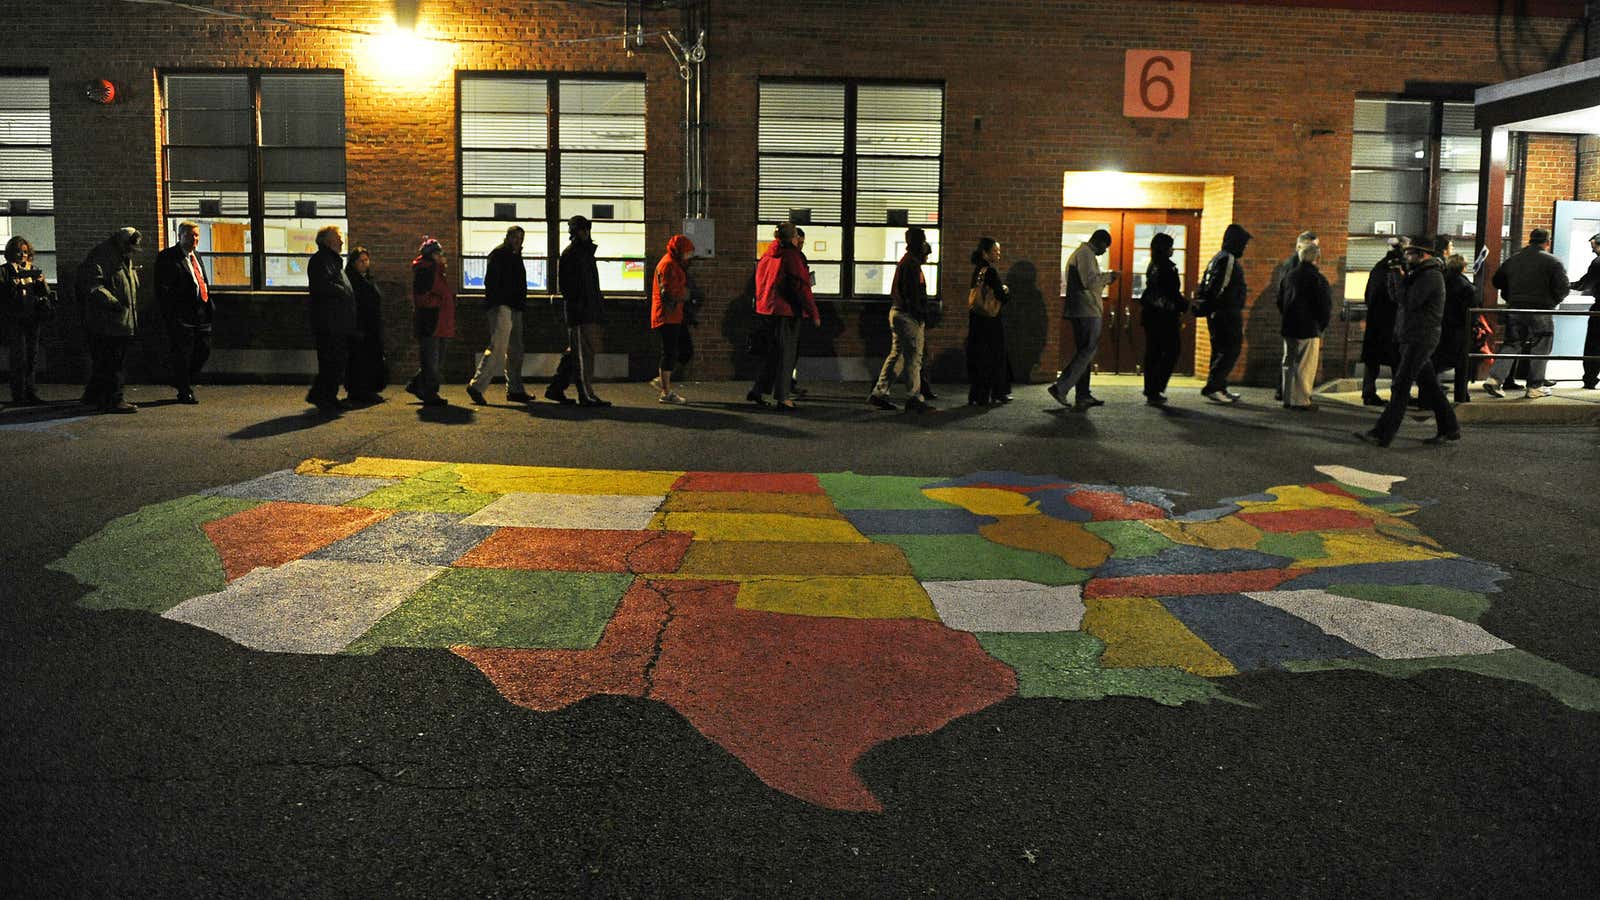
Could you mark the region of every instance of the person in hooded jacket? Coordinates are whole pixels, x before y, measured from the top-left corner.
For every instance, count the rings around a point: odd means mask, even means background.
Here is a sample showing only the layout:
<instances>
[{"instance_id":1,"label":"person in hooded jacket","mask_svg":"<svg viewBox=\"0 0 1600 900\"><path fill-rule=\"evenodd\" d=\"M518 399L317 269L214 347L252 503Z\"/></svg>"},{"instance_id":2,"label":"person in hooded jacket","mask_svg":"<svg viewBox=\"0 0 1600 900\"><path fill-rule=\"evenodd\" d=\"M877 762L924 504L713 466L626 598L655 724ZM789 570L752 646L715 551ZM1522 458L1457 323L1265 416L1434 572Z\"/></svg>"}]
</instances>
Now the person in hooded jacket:
<instances>
[{"instance_id":1,"label":"person in hooded jacket","mask_svg":"<svg viewBox=\"0 0 1600 900\"><path fill-rule=\"evenodd\" d=\"M489 346L479 355L474 375L465 389L474 404L481 405L486 402L484 394L496 376L503 376L507 383L507 402L532 402L533 398L525 391L522 380L523 344L523 321L527 298L527 275L522 253L525 231L521 226L511 225L507 230L504 240L490 252L486 262L484 301L489 322Z\"/></svg>"},{"instance_id":2,"label":"person in hooded jacket","mask_svg":"<svg viewBox=\"0 0 1600 900\"><path fill-rule=\"evenodd\" d=\"M658 367L659 403L682 405L688 402L673 390L671 378L681 354L685 307L689 300L689 285L687 265L695 250L693 242L684 234L676 234L669 239L665 253L655 268L652 280L651 327L660 348Z\"/></svg>"},{"instance_id":3,"label":"person in hooded jacket","mask_svg":"<svg viewBox=\"0 0 1600 900\"><path fill-rule=\"evenodd\" d=\"M1165 392L1181 352L1182 317L1190 306L1182 292L1180 272L1173 259L1175 243L1171 234L1156 233L1149 244L1150 260L1145 276L1144 289L1139 299L1142 310L1142 324L1145 331L1144 392L1148 405L1160 407L1167 405Z\"/></svg>"},{"instance_id":4,"label":"person in hooded jacket","mask_svg":"<svg viewBox=\"0 0 1600 900\"><path fill-rule=\"evenodd\" d=\"M592 238L592 224L586 216L574 215L568 220L569 244L561 253L558 263L558 284L561 292L563 317L567 333L567 346L554 377L545 390L546 398L558 403L594 407L610 407L611 403L598 397L593 388L594 333L603 316L603 298L595 256L597 247ZM565 396L567 386L575 386L578 394L576 401Z\"/></svg>"},{"instance_id":5,"label":"person in hooded jacket","mask_svg":"<svg viewBox=\"0 0 1600 900\"><path fill-rule=\"evenodd\" d=\"M799 248L800 237L795 224L784 222L775 227L774 238L756 267L756 313L769 318L772 330L772 359L766 363L767 371L762 380L770 379L777 410L793 410L792 381L796 358L800 319L808 319L815 325L820 325L820 313L813 294L810 270Z\"/></svg>"},{"instance_id":6,"label":"person in hooded jacket","mask_svg":"<svg viewBox=\"0 0 1600 900\"><path fill-rule=\"evenodd\" d=\"M368 404L382 403L385 399L380 392L388 386L388 370L384 346L384 328L382 314L383 299L371 275L371 257L367 247L355 246L348 254L344 272L354 291L356 304L357 333L350 342L350 352L345 379L347 395L351 401Z\"/></svg>"},{"instance_id":7,"label":"person in hooded jacket","mask_svg":"<svg viewBox=\"0 0 1600 900\"><path fill-rule=\"evenodd\" d=\"M1403 284L1403 300L1398 311L1395 332L1399 353L1393 376L1390 397L1376 425L1371 430L1355 434L1362 440L1380 447L1389 447L1402 422L1414 382L1422 401L1432 411L1437 433L1424 442L1436 445L1459 440L1461 433L1456 415L1437 378L1431 357L1439 342L1446 292L1443 263L1437 258L1440 250L1450 245L1448 237L1414 238L1405 251L1407 272Z\"/></svg>"},{"instance_id":8,"label":"person in hooded jacket","mask_svg":"<svg viewBox=\"0 0 1600 900\"><path fill-rule=\"evenodd\" d=\"M923 228L912 226L904 232L906 250L896 267L890 293L890 307L888 314L891 338L891 347L867 403L876 408L890 410L897 408L888 395L899 368L907 386L906 409L923 412L930 408L923 397L921 380L924 364L928 294L923 266L933 251Z\"/></svg>"},{"instance_id":9,"label":"person in hooded jacket","mask_svg":"<svg viewBox=\"0 0 1600 900\"><path fill-rule=\"evenodd\" d=\"M1330 285L1316 265L1320 252L1320 245L1313 241L1302 244L1297 265L1287 273L1280 287L1279 299L1282 312L1281 334L1284 345L1281 373L1280 391L1285 408L1300 411L1310 411L1316 408L1312 400L1312 391L1320 360L1321 338L1331 319L1332 302Z\"/></svg>"},{"instance_id":10,"label":"person in hooded jacket","mask_svg":"<svg viewBox=\"0 0 1600 900\"><path fill-rule=\"evenodd\" d=\"M412 265L413 280L414 332L419 344L420 368L406 386L406 390L421 399L424 406L445 406L449 402L438 394L441 383L440 368L447 341L455 335L455 290L448 277L444 251L439 241L425 236Z\"/></svg>"},{"instance_id":11,"label":"person in hooded jacket","mask_svg":"<svg viewBox=\"0 0 1600 900\"><path fill-rule=\"evenodd\" d=\"M1211 344L1211 356L1207 380L1202 389L1202 396L1216 403L1236 403L1241 397L1228 389L1228 377L1241 354L1243 341L1243 312L1248 294L1241 258L1252 235L1240 225L1232 222L1225 230L1220 251L1211 259L1202 277L1198 295L1200 300L1198 313L1206 316Z\"/></svg>"},{"instance_id":12,"label":"person in hooded jacket","mask_svg":"<svg viewBox=\"0 0 1600 900\"><path fill-rule=\"evenodd\" d=\"M308 313L314 336L317 358L317 372L305 399L324 414L333 415L347 407L338 399L339 386L345 379L351 344L359 329L354 288L345 273L341 258L344 240L339 227L330 225L319 230L315 236L317 251L307 262L308 287L310 298Z\"/></svg>"},{"instance_id":13,"label":"person in hooded jacket","mask_svg":"<svg viewBox=\"0 0 1600 900\"><path fill-rule=\"evenodd\" d=\"M83 310L91 360L91 374L82 397L82 403L98 406L99 411L122 414L137 412L137 406L124 400L124 366L127 353L137 331L139 275L133 261L142 240L140 232L131 226L116 231L91 251L76 272L75 290Z\"/></svg>"},{"instance_id":14,"label":"person in hooded jacket","mask_svg":"<svg viewBox=\"0 0 1600 900\"><path fill-rule=\"evenodd\" d=\"M1375 264L1369 273L1364 295L1366 309L1361 358L1363 371L1362 397L1364 406L1384 406L1386 402L1377 392L1377 380L1380 367L1389 367L1392 373L1397 360L1394 333L1395 320L1402 295L1405 266L1404 252L1410 241L1409 237L1398 236L1390 240L1387 254Z\"/></svg>"}]
</instances>

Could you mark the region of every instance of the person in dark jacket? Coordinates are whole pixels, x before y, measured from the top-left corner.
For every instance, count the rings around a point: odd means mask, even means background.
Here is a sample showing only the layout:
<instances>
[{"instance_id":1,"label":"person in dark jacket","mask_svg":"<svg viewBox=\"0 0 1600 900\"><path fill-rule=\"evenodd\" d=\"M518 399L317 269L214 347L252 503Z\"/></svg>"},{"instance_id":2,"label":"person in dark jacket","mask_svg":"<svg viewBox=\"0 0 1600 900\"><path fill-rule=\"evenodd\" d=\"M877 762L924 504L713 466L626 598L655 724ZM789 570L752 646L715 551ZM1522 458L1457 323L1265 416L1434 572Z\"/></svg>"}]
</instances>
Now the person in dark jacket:
<instances>
[{"instance_id":1,"label":"person in dark jacket","mask_svg":"<svg viewBox=\"0 0 1600 900\"><path fill-rule=\"evenodd\" d=\"M1320 249L1320 241L1315 232L1307 230L1302 232L1297 236L1295 250L1274 271L1274 288L1275 304L1281 317L1284 311L1284 286L1288 277L1299 264L1302 251L1309 245L1317 245ZM1284 401L1282 378L1275 391L1274 400ZM1281 364L1287 363L1290 348L1288 340L1285 338Z\"/></svg>"},{"instance_id":2,"label":"person in dark jacket","mask_svg":"<svg viewBox=\"0 0 1600 900\"><path fill-rule=\"evenodd\" d=\"M160 251L155 260L156 296L167 326L171 349L172 381L179 403L194 404L198 402L193 390L193 383L209 357L214 315L214 309L205 272L197 250L199 227L194 221L184 221L177 226L177 244Z\"/></svg>"},{"instance_id":3,"label":"person in dark jacket","mask_svg":"<svg viewBox=\"0 0 1600 900\"><path fill-rule=\"evenodd\" d=\"M1462 356L1468 336L1469 309L1476 305L1476 288L1465 274L1467 260L1460 253L1451 253L1445 257L1446 300L1442 318L1440 343L1432 356L1436 373L1462 369ZM1458 384L1464 379L1457 377ZM1466 372L1456 372L1462 376Z\"/></svg>"},{"instance_id":4,"label":"person in dark jacket","mask_svg":"<svg viewBox=\"0 0 1600 900\"><path fill-rule=\"evenodd\" d=\"M1182 318L1190 304L1183 295L1179 270L1173 259L1175 241L1170 233L1156 233L1149 244L1150 262L1146 271L1143 291L1139 299L1145 336L1144 373L1144 394L1149 405L1161 407L1167 404L1165 392L1181 351Z\"/></svg>"},{"instance_id":5,"label":"person in dark jacket","mask_svg":"<svg viewBox=\"0 0 1600 900\"><path fill-rule=\"evenodd\" d=\"M131 227L124 227L114 232L91 252L77 270L76 293L82 307L91 358L91 375L82 398L83 402L108 413L134 413L138 407L125 401L123 391L123 368L128 350L137 331L138 318L137 299L140 278L133 261L142 240L141 232Z\"/></svg>"},{"instance_id":6,"label":"person in dark jacket","mask_svg":"<svg viewBox=\"0 0 1600 900\"><path fill-rule=\"evenodd\" d=\"M607 407L613 404L598 397L593 388L594 333L603 316L603 294L601 290L590 219L576 214L568 221L569 243L560 256L558 266L558 283L562 298L562 307L567 336L566 348L554 378L545 390L546 399L569 405L573 401L564 394L569 385L577 387L577 403L584 406Z\"/></svg>"},{"instance_id":7,"label":"person in dark jacket","mask_svg":"<svg viewBox=\"0 0 1600 900\"><path fill-rule=\"evenodd\" d=\"M1590 313L1600 313L1600 232L1589 238L1589 245L1594 256L1590 263L1584 276L1570 285L1571 290L1587 292L1594 301L1590 308ZM1591 316L1588 321L1583 354L1587 357L1600 357L1600 316ZM1582 387L1591 390L1600 388L1600 359L1586 359L1583 363Z\"/></svg>"},{"instance_id":8,"label":"person in dark jacket","mask_svg":"<svg viewBox=\"0 0 1600 900\"><path fill-rule=\"evenodd\" d=\"M1394 328L1405 272L1404 252L1410 241L1409 237L1398 236L1390 241L1388 253L1370 270L1364 294L1366 311L1362 347L1363 384L1362 388L1363 404L1369 406L1384 406L1386 402L1377 392L1377 380L1380 368L1386 366L1392 371L1397 361L1394 337Z\"/></svg>"},{"instance_id":9,"label":"person in dark jacket","mask_svg":"<svg viewBox=\"0 0 1600 900\"><path fill-rule=\"evenodd\" d=\"M969 384L969 405L985 406L1002 404L1010 393L1010 371L1004 331L1004 309L1009 297L1009 289L1002 281L998 268L1002 255L1001 245L994 239L988 236L980 238L970 257L974 268L968 289L977 287L982 283L984 293L998 301L1000 311L993 316L983 314L976 308L970 309L965 347Z\"/></svg>"},{"instance_id":10,"label":"person in dark jacket","mask_svg":"<svg viewBox=\"0 0 1600 900\"><path fill-rule=\"evenodd\" d=\"M525 392L522 381L523 343L523 320L527 297L527 275L522 253L525 231L520 225L508 227L504 241L491 251L487 259L484 300L489 321L490 344L479 357L474 376L466 387L473 404L483 405L486 401L483 393L497 376L504 376L507 386L506 399L510 402L530 402L534 399Z\"/></svg>"},{"instance_id":11,"label":"person in dark jacket","mask_svg":"<svg viewBox=\"0 0 1600 900\"><path fill-rule=\"evenodd\" d=\"M4 262L0 266L0 326L5 329L9 355L10 380L12 403L18 405L37 405L44 402L35 389L40 325L53 316L55 297L43 272L34 266L34 253L31 243L23 236L12 236L4 247Z\"/></svg>"},{"instance_id":12,"label":"person in dark jacket","mask_svg":"<svg viewBox=\"0 0 1600 900\"><path fill-rule=\"evenodd\" d=\"M1242 352L1243 340L1243 313L1248 294L1241 258L1252 235L1236 222L1225 228L1221 249L1210 261L1201 280L1198 296L1200 300L1198 313L1206 316L1212 349L1207 380L1201 392L1206 399L1220 403L1236 403L1241 397L1228 389L1228 377Z\"/></svg>"},{"instance_id":13,"label":"person in dark jacket","mask_svg":"<svg viewBox=\"0 0 1600 900\"><path fill-rule=\"evenodd\" d=\"M893 410L897 408L889 396L892 385L897 377L903 377L907 386L906 409L921 412L931 409L922 396L921 387L928 295L923 266L933 251L923 229L913 226L905 230L906 252L897 264L891 289L888 319L891 335L891 347L868 399L869 405L879 409Z\"/></svg>"},{"instance_id":14,"label":"person in dark jacket","mask_svg":"<svg viewBox=\"0 0 1600 900\"><path fill-rule=\"evenodd\" d=\"M348 254L344 273L354 289L358 332L351 342L345 380L347 395L351 401L366 404L382 403L385 399L380 392L387 387L389 375L384 346L384 329L382 313L383 299L371 275L371 257L366 247L356 246Z\"/></svg>"},{"instance_id":15,"label":"person in dark jacket","mask_svg":"<svg viewBox=\"0 0 1600 900\"><path fill-rule=\"evenodd\" d=\"M1494 286L1502 291L1508 307L1525 310L1549 310L1555 308L1568 296L1570 285L1565 268L1559 259L1547 251L1549 232L1542 228L1535 228L1530 232L1528 244L1501 264L1493 278ZM1553 343L1553 316L1542 312L1506 313L1506 337L1501 349L1520 354L1549 354ZM1547 360L1527 358L1524 362L1526 399L1536 399L1549 396L1552 391L1545 384ZM1500 356L1496 360L1483 386L1493 396L1502 396L1501 383L1509 380L1516 360Z\"/></svg>"},{"instance_id":16,"label":"person in dark jacket","mask_svg":"<svg viewBox=\"0 0 1600 900\"><path fill-rule=\"evenodd\" d=\"M316 235L317 252L308 260L307 268L310 298L309 313L317 354L317 373L305 399L324 414L333 415L348 407L338 399L339 388L345 377L351 341L358 331L357 307L354 290L345 273L341 255L345 241L339 227L330 225L319 230Z\"/></svg>"},{"instance_id":17,"label":"person in dark jacket","mask_svg":"<svg viewBox=\"0 0 1600 900\"><path fill-rule=\"evenodd\" d=\"M811 272L799 248L799 235L795 224L784 222L774 228L774 239L756 267L756 314L768 317L773 331L771 352L775 357L766 363L776 410L793 410L795 406L790 392L795 365L800 319L805 318L820 325L820 312L816 304L811 283Z\"/></svg>"},{"instance_id":18,"label":"person in dark jacket","mask_svg":"<svg viewBox=\"0 0 1600 900\"><path fill-rule=\"evenodd\" d=\"M1417 386L1420 398L1432 411L1437 430L1425 443L1439 444L1460 439L1460 427L1452 407L1437 379L1431 358L1439 340L1445 300L1443 265L1437 257L1437 247L1448 246L1448 239L1442 236L1436 239L1415 238L1405 250L1407 272L1404 282L1403 301L1398 311L1395 332L1400 355L1394 371L1390 397L1382 414L1372 430L1356 433L1359 438L1380 447L1388 447L1402 423L1413 383Z\"/></svg>"},{"instance_id":19,"label":"person in dark jacket","mask_svg":"<svg viewBox=\"0 0 1600 900\"><path fill-rule=\"evenodd\" d=\"M455 336L455 290L448 277L444 251L439 241L425 235L412 262L413 327L419 346L419 369L410 380L405 389L421 400L424 406L446 406L449 402L438 393L443 381L440 372L448 339Z\"/></svg>"},{"instance_id":20,"label":"person in dark jacket","mask_svg":"<svg viewBox=\"0 0 1600 900\"><path fill-rule=\"evenodd\" d=\"M1330 284L1315 265L1321 253L1317 242L1304 242L1299 252L1299 263L1289 271L1282 282L1279 297L1282 313L1281 335L1284 343L1280 388L1285 408L1300 411L1310 411L1316 408L1311 398L1320 359L1321 336L1328 326L1331 317L1332 303Z\"/></svg>"}]
</instances>

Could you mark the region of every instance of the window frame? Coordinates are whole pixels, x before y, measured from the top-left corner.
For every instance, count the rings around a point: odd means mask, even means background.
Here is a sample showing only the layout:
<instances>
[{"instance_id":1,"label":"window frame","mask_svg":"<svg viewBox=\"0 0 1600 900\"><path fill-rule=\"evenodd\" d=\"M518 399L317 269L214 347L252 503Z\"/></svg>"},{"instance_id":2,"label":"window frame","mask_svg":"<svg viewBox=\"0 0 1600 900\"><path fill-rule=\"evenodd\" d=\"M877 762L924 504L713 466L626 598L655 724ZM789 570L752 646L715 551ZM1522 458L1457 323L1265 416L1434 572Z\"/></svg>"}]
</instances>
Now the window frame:
<instances>
[{"instance_id":1,"label":"window frame","mask_svg":"<svg viewBox=\"0 0 1600 900\"><path fill-rule=\"evenodd\" d=\"M339 150L345 155L344 216L316 218L343 219L347 231L350 217L348 151L347 91L348 77L345 70L336 68L173 67L157 70L159 147L158 170L163 248L170 237L167 232L170 220L183 218L172 213L170 152L173 148L186 149L244 148L247 152L246 186L251 245L248 257L250 268L249 284L217 284L214 290L224 293L304 294L307 287L298 285L267 285L267 259L287 254L268 254L266 248L266 224L269 219L296 218L266 215L266 189L263 136L261 80L263 76L300 76L337 75L341 80L340 116L345 120L345 141L338 147L317 145L292 148L314 150ZM171 76L243 76L247 78L251 103L251 144L207 145L173 144L169 142L168 93L166 79ZM218 181L214 182L185 182L197 184L229 184L237 182ZM224 254L230 258L242 254Z\"/></svg>"},{"instance_id":2,"label":"window frame","mask_svg":"<svg viewBox=\"0 0 1600 900\"><path fill-rule=\"evenodd\" d=\"M843 151L841 157L840 218L839 222L811 222L801 224L840 228L839 294L817 294L818 301L879 303L888 301L889 293L859 293L855 288L857 265L883 263L879 260L857 260L855 250L855 237L857 229L911 227L893 225L887 222L862 222L858 218L859 160L862 156L876 160L936 160L938 168L936 214L942 247L945 192L944 179L949 108L947 80L941 79L915 79L880 77L842 78L762 75L757 78L756 128L759 132L761 86L768 84L843 86L844 92ZM940 94L939 149L937 156L894 154L859 154L857 147L858 125L858 96L860 87L938 88ZM768 223L760 221L761 197L761 165L763 158L814 158L831 155L812 152L763 152L758 137L756 143L756 169L754 183L757 232ZM939 298L944 266L942 252L937 269L940 275L930 287L930 297Z\"/></svg>"},{"instance_id":3,"label":"window frame","mask_svg":"<svg viewBox=\"0 0 1600 900\"><path fill-rule=\"evenodd\" d=\"M50 220L51 242L49 250L41 250L37 245L37 237L24 236L34 243L35 263L40 269L45 269L40 258L48 257L56 279L60 279L61 273L56 231L57 201L55 186L54 148L55 142L55 120L53 102L53 87L48 69L23 67L13 68L0 67L0 79L41 79L45 81L46 93L45 110L49 129L48 143L41 144L0 142L0 149L45 150L50 156L50 175L49 180L51 203L47 209L34 209L31 205L27 213L12 215L8 205L0 211L8 220L26 217ZM36 179L18 179L25 183ZM0 241L9 239L12 235L7 234ZM9 200L0 196L0 201ZM18 233L13 226L12 233Z\"/></svg>"},{"instance_id":4,"label":"window frame","mask_svg":"<svg viewBox=\"0 0 1600 900\"><path fill-rule=\"evenodd\" d=\"M466 264L465 242L459 237L466 222L502 222L508 227L519 222L543 221L546 233L546 282L542 295L552 297L560 296L558 262L564 239L560 210L563 199L586 199L582 197L564 197L561 190L561 156L563 152L640 157L643 167L639 199L640 217L636 219L612 218L598 221L648 227L646 205L650 163L649 152L648 80L643 73L621 72L585 72L534 70L482 70L460 69L455 72L455 124L457 220L457 244L454 254L458 272L458 292L471 295L482 293L482 288L465 288ZM492 216L466 216L466 208L462 90L468 80L545 81L546 144L542 150L499 146L491 152L545 153L545 180L543 214L540 218L499 219ZM560 86L563 81L637 83L646 90L646 105L639 115L645 128L645 148L638 150L563 149L560 145ZM639 290L607 290L607 295L638 299L649 295L648 276ZM631 262L635 257L596 256L596 263ZM650 255L647 237L640 258L648 271Z\"/></svg>"}]
</instances>

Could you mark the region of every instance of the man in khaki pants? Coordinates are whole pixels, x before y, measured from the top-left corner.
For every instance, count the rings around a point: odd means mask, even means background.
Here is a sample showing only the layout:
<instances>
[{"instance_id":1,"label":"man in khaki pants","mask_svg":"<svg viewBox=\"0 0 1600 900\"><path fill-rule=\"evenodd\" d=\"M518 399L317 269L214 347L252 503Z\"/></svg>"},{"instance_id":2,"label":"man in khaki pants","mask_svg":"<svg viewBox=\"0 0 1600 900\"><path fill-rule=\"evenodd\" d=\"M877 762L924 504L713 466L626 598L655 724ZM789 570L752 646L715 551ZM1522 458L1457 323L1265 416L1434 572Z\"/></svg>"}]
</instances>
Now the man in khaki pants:
<instances>
[{"instance_id":1,"label":"man in khaki pants","mask_svg":"<svg viewBox=\"0 0 1600 900\"><path fill-rule=\"evenodd\" d=\"M1285 349L1281 366L1281 389L1284 408L1299 411L1313 411L1316 407L1312 400L1312 391L1320 360L1321 335L1330 322L1332 305L1330 285L1316 265L1321 250L1315 241L1301 244L1296 265L1283 277L1279 297L1283 315L1281 329Z\"/></svg>"}]
</instances>

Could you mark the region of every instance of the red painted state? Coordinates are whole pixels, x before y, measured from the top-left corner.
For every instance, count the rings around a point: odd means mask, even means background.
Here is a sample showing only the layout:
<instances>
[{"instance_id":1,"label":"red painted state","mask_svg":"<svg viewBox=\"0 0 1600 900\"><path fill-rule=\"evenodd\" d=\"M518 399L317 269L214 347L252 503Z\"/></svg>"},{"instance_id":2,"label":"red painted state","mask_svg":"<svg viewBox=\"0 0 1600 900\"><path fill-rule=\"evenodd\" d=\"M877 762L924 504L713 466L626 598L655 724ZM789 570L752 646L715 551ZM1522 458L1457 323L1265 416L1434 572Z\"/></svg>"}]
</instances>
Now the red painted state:
<instances>
[{"instance_id":1,"label":"red painted state","mask_svg":"<svg viewBox=\"0 0 1600 900\"><path fill-rule=\"evenodd\" d=\"M575 529L543 529L506 527L499 529L453 564L458 567L647 574L665 574L677 571L694 536L686 532Z\"/></svg>"},{"instance_id":2,"label":"red painted state","mask_svg":"<svg viewBox=\"0 0 1600 900\"><path fill-rule=\"evenodd\" d=\"M823 490L815 474L799 473L698 472L687 472L672 485L671 491L769 493L822 494Z\"/></svg>"},{"instance_id":3,"label":"red painted state","mask_svg":"<svg viewBox=\"0 0 1600 900\"><path fill-rule=\"evenodd\" d=\"M391 515L393 511L289 502L271 502L203 524L203 529L221 557L226 578L231 581L259 567L275 567L300 558L354 534Z\"/></svg>"},{"instance_id":4,"label":"red painted state","mask_svg":"<svg viewBox=\"0 0 1600 900\"><path fill-rule=\"evenodd\" d=\"M1373 526L1373 520L1351 510L1330 508L1309 508L1297 510L1287 510L1255 513L1243 512L1238 514L1238 518L1266 532L1283 533L1295 533L1331 530L1370 530Z\"/></svg>"},{"instance_id":5,"label":"red painted state","mask_svg":"<svg viewBox=\"0 0 1600 900\"><path fill-rule=\"evenodd\" d=\"M1080 490L1066 495L1066 501L1070 504L1090 512L1094 521L1164 519L1168 517L1167 511L1151 504L1129 500L1119 493L1100 491Z\"/></svg>"},{"instance_id":6,"label":"red painted state","mask_svg":"<svg viewBox=\"0 0 1600 900\"><path fill-rule=\"evenodd\" d=\"M1247 591L1271 590L1284 583L1312 571L1307 569L1276 569L1217 573L1137 576L1091 579L1084 587L1083 594L1084 598L1121 597L1150 597L1240 593Z\"/></svg>"},{"instance_id":7,"label":"red painted state","mask_svg":"<svg viewBox=\"0 0 1600 900\"><path fill-rule=\"evenodd\" d=\"M1361 499L1340 485L1332 482L1321 482L1306 485L1306 487L1336 496L1352 499Z\"/></svg>"},{"instance_id":8,"label":"red painted state","mask_svg":"<svg viewBox=\"0 0 1600 900\"><path fill-rule=\"evenodd\" d=\"M923 620L861 620L799 616L738 609L736 583L708 581L640 581L629 591L600 644L593 651L455 650L480 668L510 701L539 710L555 709L597 692L648 696L672 706L703 734L736 756L766 784L811 803L841 810L878 811L883 807L854 770L855 761L877 744L899 737L932 732L956 718L981 710L1016 694L1016 673L987 654L972 635ZM649 625L660 624L659 655L655 655L656 634Z\"/></svg>"}]
</instances>

